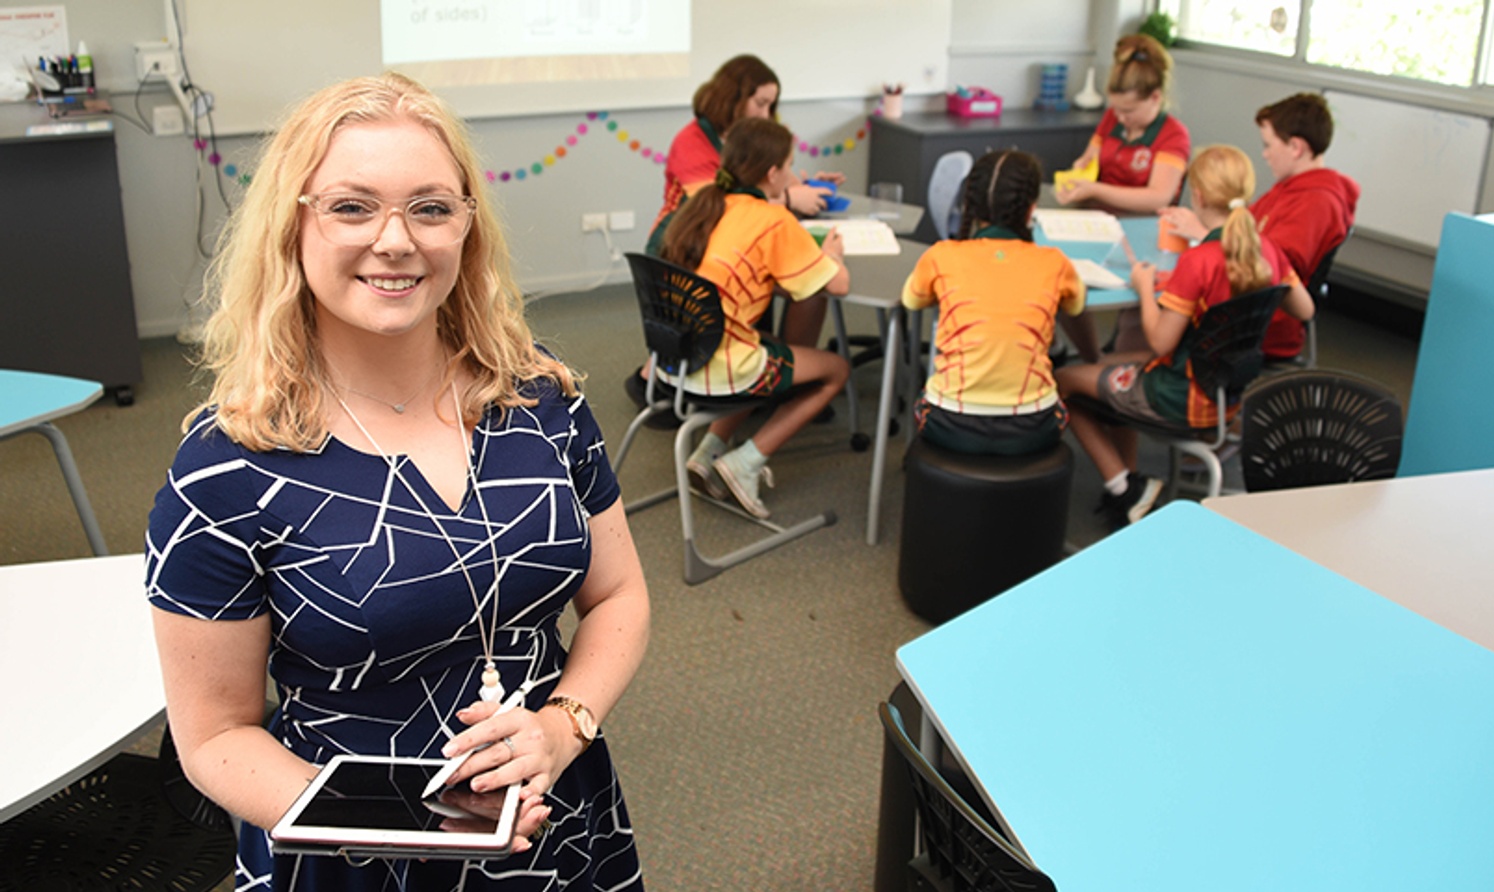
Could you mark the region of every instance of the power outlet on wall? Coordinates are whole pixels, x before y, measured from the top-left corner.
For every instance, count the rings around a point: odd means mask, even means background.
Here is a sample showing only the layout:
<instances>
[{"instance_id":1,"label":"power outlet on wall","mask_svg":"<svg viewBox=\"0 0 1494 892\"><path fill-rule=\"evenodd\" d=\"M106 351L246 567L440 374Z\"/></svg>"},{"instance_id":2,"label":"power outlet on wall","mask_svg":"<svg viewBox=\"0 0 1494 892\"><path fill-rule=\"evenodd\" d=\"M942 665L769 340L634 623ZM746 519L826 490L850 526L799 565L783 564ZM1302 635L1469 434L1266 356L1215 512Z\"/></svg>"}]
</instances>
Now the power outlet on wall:
<instances>
[{"instance_id":1,"label":"power outlet on wall","mask_svg":"<svg viewBox=\"0 0 1494 892\"><path fill-rule=\"evenodd\" d=\"M608 227L608 215L605 213L586 213L582 215L581 224L582 232L605 231Z\"/></svg>"},{"instance_id":2,"label":"power outlet on wall","mask_svg":"<svg viewBox=\"0 0 1494 892\"><path fill-rule=\"evenodd\" d=\"M152 111L153 132L155 136L160 137L180 135L184 133L184 121L182 111L177 105L157 105Z\"/></svg>"}]
</instances>

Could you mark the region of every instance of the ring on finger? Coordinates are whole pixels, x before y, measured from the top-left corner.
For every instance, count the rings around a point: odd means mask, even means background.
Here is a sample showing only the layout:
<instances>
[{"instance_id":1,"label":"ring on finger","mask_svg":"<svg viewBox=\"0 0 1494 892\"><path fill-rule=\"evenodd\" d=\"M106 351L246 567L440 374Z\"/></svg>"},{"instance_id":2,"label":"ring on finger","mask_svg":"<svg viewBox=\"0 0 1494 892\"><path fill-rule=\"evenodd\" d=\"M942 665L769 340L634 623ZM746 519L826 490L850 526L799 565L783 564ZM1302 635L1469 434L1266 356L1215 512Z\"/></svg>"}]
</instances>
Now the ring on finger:
<instances>
[{"instance_id":1,"label":"ring on finger","mask_svg":"<svg viewBox=\"0 0 1494 892\"><path fill-rule=\"evenodd\" d=\"M517 756L516 749L512 736L506 736L499 741L504 744L508 749L510 754L509 759L511 762Z\"/></svg>"}]
</instances>

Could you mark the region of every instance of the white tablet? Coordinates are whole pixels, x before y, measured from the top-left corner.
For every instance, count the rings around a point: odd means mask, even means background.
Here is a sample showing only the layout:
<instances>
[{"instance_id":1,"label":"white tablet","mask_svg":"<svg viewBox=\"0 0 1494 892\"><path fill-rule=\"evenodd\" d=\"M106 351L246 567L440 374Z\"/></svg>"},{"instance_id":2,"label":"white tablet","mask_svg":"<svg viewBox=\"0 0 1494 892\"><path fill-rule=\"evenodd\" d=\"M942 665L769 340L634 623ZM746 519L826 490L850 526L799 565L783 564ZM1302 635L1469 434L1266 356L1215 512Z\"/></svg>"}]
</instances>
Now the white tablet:
<instances>
[{"instance_id":1,"label":"white tablet","mask_svg":"<svg viewBox=\"0 0 1494 892\"><path fill-rule=\"evenodd\" d=\"M448 858L473 859L501 857L511 849L519 795L517 783L501 791L476 795L463 785L423 799L421 793L445 760L338 755L322 769L270 833L273 851L284 854L344 855L350 858Z\"/></svg>"}]
</instances>

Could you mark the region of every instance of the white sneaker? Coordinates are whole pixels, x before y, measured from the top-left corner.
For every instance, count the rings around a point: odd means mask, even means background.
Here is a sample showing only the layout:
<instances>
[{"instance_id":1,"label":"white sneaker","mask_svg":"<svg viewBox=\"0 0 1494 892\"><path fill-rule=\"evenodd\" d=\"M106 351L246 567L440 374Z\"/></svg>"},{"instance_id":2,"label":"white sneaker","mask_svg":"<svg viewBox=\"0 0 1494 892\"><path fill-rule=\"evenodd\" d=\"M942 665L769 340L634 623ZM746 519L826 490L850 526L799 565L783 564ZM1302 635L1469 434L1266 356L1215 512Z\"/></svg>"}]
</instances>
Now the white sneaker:
<instances>
[{"instance_id":1,"label":"white sneaker","mask_svg":"<svg viewBox=\"0 0 1494 892\"><path fill-rule=\"evenodd\" d=\"M716 500L724 500L728 495L728 489L712 465L721 454L708 448L707 441L704 437L686 462L686 470L692 487L698 491L703 492Z\"/></svg>"},{"instance_id":2,"label":"white sneaker","mask_svg":"<svg viewBox=\"0 0 1494 892\"><path fill-rule=\"evenodd\" d=\"M735 450L725 454L715 460L712 465L722 481L745 510L759 519L768 519L770 513L758 496L759 482L763 482L771 489L774 485L774 480L771 470L765 465L756 472L750 471Z\"/></svg>"}]
</instances>

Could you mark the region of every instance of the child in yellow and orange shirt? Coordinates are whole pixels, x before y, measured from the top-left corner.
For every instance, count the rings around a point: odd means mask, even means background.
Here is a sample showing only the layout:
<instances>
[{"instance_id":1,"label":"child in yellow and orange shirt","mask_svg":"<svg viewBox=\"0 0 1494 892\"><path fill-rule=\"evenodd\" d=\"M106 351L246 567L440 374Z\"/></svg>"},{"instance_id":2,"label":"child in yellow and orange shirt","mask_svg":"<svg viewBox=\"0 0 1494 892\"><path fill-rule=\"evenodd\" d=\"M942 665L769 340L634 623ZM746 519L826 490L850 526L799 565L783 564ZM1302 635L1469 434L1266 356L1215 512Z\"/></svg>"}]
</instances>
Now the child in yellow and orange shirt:
<instances>
[{"instance_id":1,"label":"child in yellow and orange shirt","mask_svg":"<svg viewBox=\"0 0 1494 892\"><path fill-rule=\"evenodd\" d=\"M974 165L965 183L962 218L957 238L939 242L924 253L904 287L902 301L911 310L939 304L935 367L916 410L920 435L930 442L962 453L1019 454L1041 450L1058 442L1066 422L1049 355L1057 312L1076 315L1083 310L1087 290L1070 262L1059 249L1034 245L1031 224L1043 176L1039 160L1023 151L989 152Z\"/></svg>"}]
</instances>

